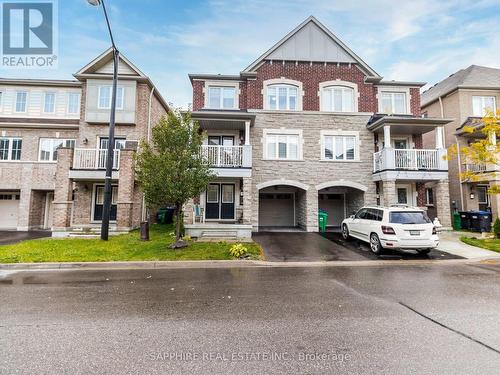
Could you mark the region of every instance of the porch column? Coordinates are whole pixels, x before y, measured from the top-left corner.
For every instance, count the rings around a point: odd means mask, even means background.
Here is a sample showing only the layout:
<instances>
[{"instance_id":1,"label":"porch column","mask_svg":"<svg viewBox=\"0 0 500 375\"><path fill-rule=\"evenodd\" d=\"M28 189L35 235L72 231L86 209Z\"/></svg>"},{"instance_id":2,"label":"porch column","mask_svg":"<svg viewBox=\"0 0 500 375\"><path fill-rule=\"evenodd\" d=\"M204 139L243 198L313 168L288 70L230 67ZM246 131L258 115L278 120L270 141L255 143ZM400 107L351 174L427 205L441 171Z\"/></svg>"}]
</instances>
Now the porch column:
<instances>
[{"instance_id":1,"label":"porch column","mask_svg":"<svg viewBox=\"0 0 500 375\"><path fill-rule=\"evenodd\" d=\"M500 218L500 194L490 194L490 204L492 213L493 223L496 218ZM500 185L500 176L497 176L497 180L493 180L489 182L490 186L490 188L498 188Z\"/></svg>"},{"instance_id":2,"label":"porch column","mask_svg":"<svg viewBox=\"0 0 500 375\"><path fill-rule=\"evenodd\" d=\"M140 223L133 223L133 210L134 200L133 202L135 176L133 158L135 150L127 148L120 150L120 162L117 204L117 231L129 231L134 225L138 225Z\"/></svg>"},{"instance_id":3,"label":"porch column","mask_svg":"<svg viewBox=\"0 0 500 375\"><path fill-rule=\"evenodd\" d=\"M247 120L246 122L245 120L245 145L250 145L250 126L251 122Z\"/></svg>"},{"instance_id":4,"label":"porch column","mask_svg":"<svg viewBox=\"0 0 500 375\"><path fill-rule=\"evenodd\" d=\"M440 222L444 228L452 228L451 215L450 203L449 190L449 183L447 179L445 180L441 180L437 183L436 188L436 197L435 202L436 206L437 216Z\"/></svg>"},{"instance_id":5,"label":"porch column","mask_svg":"<svg viewBox=\"0 0 500 375\"><path fill-rule=\"evenodd\" d=\"M72 197L72 188L73 184L69 177L69 172L72 165L74 150L70 148L59 148L57 154L58 157L55 178L55 186L53 208L53 225L54 231L65 231L70 227L71 223Z\"/></svg>"},{"instance_id":6,"label":"porch column","mask_svg":"<svg viewBox=\"0 0 500 375\"><path fill-rule=\"evenodd\" d=\"M307 232L319 232L318 223L318 216L319 208L318 195L318 191L312 186L305 192L306 202L306 228L305 228Z\"/></svg>"},{"instance_id":7,"label":"porch column","mask_svg":"<svg viewBox=\"0 0 500 375\"><path fill-rule=\"evenodd\" d=\"M252 224L252 203L253 199L252 194L252 178L243 178L242 190L243 194L243 224Z\"/></svg>"},{"instance_id":8,"label":"porch column","mask_svg":"<svg viewBox=\"0 0 500 375\"><path fill-rule=\"evenodd\" d=\"M194 207L194 201L195 200L191 199L183 205L183 221L185 225L188 224L193 224L194 216L194 211L193 213Z\"/></svg>"},{"instance_id":9,"label":"porch column","mask_svg":"<svg viewBox=\"0 0 500 375\"><path fill-rule=\"evenodd\" d=\"M390 127L389 125L385 125L383 129L384 129L384 148L391 148L391 132Z\"/></svg>"},{"instance_id":10,"label":"porch column","mask_svg":"<svg viewBox=\"0 0 500 375\"><path fill-rule=\"evenodd\" d=\"M383 196L383 205L385 206L389 206L397 203L396 185L395 180L385 180L382 182Z\"/></svg>"},{"instance_id":11,"label":"porch column","mask_svg":"<svg viewBox=\"0 0 500 375\"><path fill-rule=\"evenodd\" d=\"M440 126L435 129L435 137L436 149L440 149L444 148L443 137L443 127Z\"/></svg>"}]
</instances>

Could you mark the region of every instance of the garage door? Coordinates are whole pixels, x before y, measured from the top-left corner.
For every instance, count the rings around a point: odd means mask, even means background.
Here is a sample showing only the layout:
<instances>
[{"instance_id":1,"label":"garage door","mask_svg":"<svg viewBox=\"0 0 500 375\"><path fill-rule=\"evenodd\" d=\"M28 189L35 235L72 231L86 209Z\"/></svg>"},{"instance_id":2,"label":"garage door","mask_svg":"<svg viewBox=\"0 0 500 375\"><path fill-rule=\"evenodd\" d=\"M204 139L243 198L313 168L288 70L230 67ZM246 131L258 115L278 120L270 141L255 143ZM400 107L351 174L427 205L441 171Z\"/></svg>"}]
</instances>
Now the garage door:
<instances>
[{"instance_id":1,"label":"garage door","mask_svg":"<svg viewBox=\"0 0 500 375\"><path fill-rule=\"evenodd\" d=\"M295 226L294 209L294 195L291 193L261 193L259 196L259 226L280 227L291 227Z\"/></svg>"},{"instance_id":2,"label":"garage door","mask_svg":"<svg viewBox=\"0 0 500 375\"><path fill-rule=\"evenodd\" d=\"M327 226L340 226L342 221L345 217L344 198L343 194L319 194L319 208L327 212L328 216Z\"/></svg>"},{"instance_id":3,"label":"garage door","mask_svg":"<svg viewBox=\"0 0 500 375\"><path fill-rule=\"evenodd\" d=\"M1 211L0 220L0 229L16 229L18 220L19 198L19 194L6 193L0 193L0 213Z\"/></svg>"}]
</instances>

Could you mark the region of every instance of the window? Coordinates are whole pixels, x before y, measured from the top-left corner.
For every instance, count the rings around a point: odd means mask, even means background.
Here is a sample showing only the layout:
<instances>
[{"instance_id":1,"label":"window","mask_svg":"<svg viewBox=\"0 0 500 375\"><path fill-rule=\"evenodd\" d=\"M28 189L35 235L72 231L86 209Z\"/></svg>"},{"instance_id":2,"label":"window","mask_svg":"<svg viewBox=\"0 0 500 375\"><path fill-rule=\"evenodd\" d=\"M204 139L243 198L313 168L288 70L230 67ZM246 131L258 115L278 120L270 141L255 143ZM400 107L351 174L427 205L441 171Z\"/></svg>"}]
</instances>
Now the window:
<instances>
[{"instance_id":1,"label":"window","mask_svg":"<svg viewBox=\"0 0 500 375\"><path fill-rule=\"evenodd\" d=\"M80 105L80 94L78 93L69 93L68 96L68 106L67 110L68 114L77 114L79 113Z\"/></svg>"},{"instance_id":2,"label":"window","mask_svg":"<svg viewBox=\"0 0 500 375\"><path fill-rule=\"evenodd\" d=\"M57 160L57 149L61 147L66 147L75 148L75 139L54 139L40 138L39 157L39 161L48 161L52 162Z\"/></svg>"},{"instance_id":3,"label":"window","mask_svg":"<svg viewBox=\"0 0 500 375\"><path fill-rule=\"evenodd\" d=\"M267 159L276 159L295 160L299 159L299 134L266 134L266 141Z\"/></svg>"},{"instance_id":4,"label":"window","mask_svg":"<svg viewBox=\"0 0 500 375\"><path fill-rule=\"evenodd\" d=\"M116 149L121 150L119 149L124 149L126 145L126 139L124 138L115 138L114 141L114 147L115 151ZM108 138L106 137L101 137L99 142L100 148L101 149L107 149L108 147Z\"/></svg>"},{"instance_id":5,"label":"window","mask_svg":"<svg viewBox=\"0 0 500 375\"><path fill-rule=\"evenodd\" d=\"M389 219L390 223L405 224L422 224L431 223L431 221L424 212L417 211L415 212L390 212Z\"/></svg>"},{"instance_id":6,"label":"window","mask_svg":"<svg viewBox=\"0 0 500 375\"><path fill-rule=\"evenodd\" d=\"M338 86L329 86L322 89L321 93L322 107L322 111L337 112L355 112L354 95L354 89L350 87Z\"/></svg>"},{"instance_id":7,"label":"window","mask_svg":"<svg viewBox=\"0 0 500 375\"><path fill-rule=\"evenodd\" d=\"M103 186L96 186L96 190L95 203L97 205L103 205L104 203L104 193L105 187ZM117 186L112 186L112 205L116 205L117 203L117 197L118 193Z\"/></svg>"},{"instance_id":8,"label":"window","mask_svg":"<svg viewBox=\"0 0 500 375\"><path fill-rule=\"evenodd\" d=\"M214 109L234 109L236 100L235 99L236 95L236 91L235 87L217 87L211 86L208 90L208 107Z\"/></svg>"},{"instance_id":9,"label":"window","mask_svg":"<svg viewBox=\"0 0 500 375\"><path fill-rule=\"evenodd\" d=\"M15 112L22 113L22 112L26 112L27 108L27 96L28 96L27 92L17 92L16 95Z\"/></svg>"},{"instance_id":10,"label":"window","mask_svg":"<svg viewBox=\"0 0 500 375\"><path fill-rule=\"evenodd\" d=\"M7 161L20 160L21 156L22 140L19 138L12 138L0 137L0 161Z\"/></svg>"},{"instance_id":11,"label":"window","mask_svg":"<svg viewBox=\"0 0 500 375\"><path fill-rule=\"evenodd\" d=\"M3 93L4 92L0 91L0 110L2 107L2 103Z\"/></svg>"},{"instance_id":12,"label":"window","mask_svg":"<svg viewBox=\"0 0 500 375\"><path fill-rule=\"evenodd\" d=\"M407 96L405 92L385 92L384 90L381 94L381 105L380 112L388 114L407 114Z\"/></svg>"},{"instance_id":13,"label":"window","mask_svg":"<svg viewBox=\"0 0 500 375\"><path fill-rule=\"evenodd\" d=\"M100 86L99 90L98 109L111 109L112 91L112 86L108 86ZM119 86L116 93L116 109L123 109L124 101L124 88Z\"/></svg>"},{"instance_id":14,"label":"window","mask_svg":"<svg viewBox=\"0 0 500 375\"><path fill-rule=\"evenodd\" d=\"M488 190L487 186L479 186L477 187L478 197L478 203L481 204L488 204Z\"/></svg>"},{"instance_id":15,"label":"window","mask_svg":"<svg viewBox=\"0 0 500 375\"><path fill-rule=\"evenodd\" d=\"M341 161L352 160L356 160L357 150L357 137L352 135L325 135L323 138L323 143L322 158L325 160L334 160Z\"/></svg>"},{"instance_id":16,"label":"window","mask_svg":"<svg viewBox=\"0 0 500 375\"><path fill-rule=\"evenodd\" d=\"M433 192L432 188L426 188L426 205L432 206L433 204L434 206L434 201Z\"/></svg>"},{"instance_id":17,"label":"window","mask_svg":"<svg viewBox=\"0 0 500 375\"><path fill-rule=\"evenodd\" d=\"M473 116L478 117L484 117L488 111L496 112L496 104L494 96L472 96L473 108Z\"/></svg>"},{"instance_id":18,"label":"window","mask_svg":"<svg viewBox=\"0 0 500 375\"><path fill-rule=\"evenodd\" d=\"M298 90L297 86L281 84L279 85L269 85L267 88L267 105L268 109L275 110L297 110L297 102Z\"/></svg>"},{"instance_id":19,"label":"window","mask_svg":"<svg viewBox=\"0 0 500 375\"><path fill-rule=\"evenodd\" d=\"M55 104L56 94L53 92L46 92L44 98L44 113L54 113L55 111Z\"/></svg>"},{"instance_id":20,"label":"window","mask_svg":"<svg viewBox=\"0 0 500 375\"><path fill-rule=\"evenodd\" d=\"M211 184L210 184L207 189L207 203L218 203L219 201L219 185Z\"/></svg>"}]
</instances>

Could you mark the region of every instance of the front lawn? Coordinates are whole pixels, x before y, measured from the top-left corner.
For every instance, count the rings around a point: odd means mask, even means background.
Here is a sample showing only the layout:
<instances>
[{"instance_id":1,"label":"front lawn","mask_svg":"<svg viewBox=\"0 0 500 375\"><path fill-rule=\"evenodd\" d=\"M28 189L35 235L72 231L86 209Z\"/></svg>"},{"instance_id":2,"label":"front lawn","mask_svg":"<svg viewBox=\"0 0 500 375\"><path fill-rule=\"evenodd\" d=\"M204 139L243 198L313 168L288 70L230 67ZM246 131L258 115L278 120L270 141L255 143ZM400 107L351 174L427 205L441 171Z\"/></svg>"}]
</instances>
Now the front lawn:
<instances>
[{"instance_id":1,"label":"front lawn","mask_svg":"<svg viewBox=\"0 0 500 375\"><path fill-rule=\"evenodd\" d=\"M463 242L470 245L486 249L497 252L500 252L500 239L480 239L463 236L459 239Z\"/></svg>"},{"instance_id":2,"label":"front lawn","mask_svg":"<svg viewBox=\"0 0 500 375\"><path fill-rule=\"evenodd\" d=\"M145 242L140 240L139 232L136 230L123 235L111 236L107 243L97 238L86 239L82 238L66 238L62 239L48 238L25 241L17 244L0 246L0 263L27 263L50 262L89 262L122 261L151 261L174 260L223 260L232 259L228 249L234 244L223 242L190 242L189 247L181 249L173 250L168 247L174 240L172 225L152 225L150 231L150 241ZM244 243L252 259L260 259L261 249L256 243Z\"/></svg>"}]
</instances>

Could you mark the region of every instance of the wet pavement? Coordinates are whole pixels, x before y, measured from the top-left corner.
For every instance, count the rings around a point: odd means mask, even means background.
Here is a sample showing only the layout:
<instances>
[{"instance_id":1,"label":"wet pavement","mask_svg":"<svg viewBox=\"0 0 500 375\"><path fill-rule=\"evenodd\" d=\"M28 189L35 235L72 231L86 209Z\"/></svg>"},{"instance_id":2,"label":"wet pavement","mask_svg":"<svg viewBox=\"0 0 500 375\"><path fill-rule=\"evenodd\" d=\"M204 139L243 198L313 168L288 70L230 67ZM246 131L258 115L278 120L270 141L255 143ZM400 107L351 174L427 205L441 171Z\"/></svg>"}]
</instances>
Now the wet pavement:
<instances>
[{"instance_id":1,"label":"wet pavement","mask_svg":"<svg viewBox=\"0 0 500 375\"><path fill-rule=\"evenodd\" d=\"M340 233L330 232L319 234L315 233L297 232L259 232L253 234L253 239L262 246L267 261L345 261L368 260L394 260L417 259L461 259L461 257L437 250L433 250L427 255L422 255L414 251L402 252L389 249L379 256L371 253L368 244L355 239L344 241Z\"/></svg>"},{"instance_id":2,"label":"wet pavement","mask_svg":"<svg viewBox=\"0 0 500 375\"><path fill-rule=\"evenodd\" d=\"M0 245L12 244L27 240L47 237L51 237L51 231L0 231Z\"/></svg>"},{"instance_id":3,"label":"wet pavement","mask_svg":"<svg viewBox=\"0 0 500 375\"><path fill-rule=\"evenodd\" d=\"M45 374L122 374L126 373L171 374L364 374L498 374L500 363L500 264L490 263L469 265L430 265L408 266L396 264L390 266L261 268L130 270L87 270L0 272L0 373Z\"/></svg>"}]
</instances>

